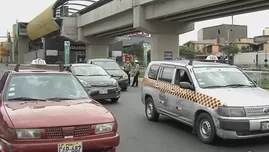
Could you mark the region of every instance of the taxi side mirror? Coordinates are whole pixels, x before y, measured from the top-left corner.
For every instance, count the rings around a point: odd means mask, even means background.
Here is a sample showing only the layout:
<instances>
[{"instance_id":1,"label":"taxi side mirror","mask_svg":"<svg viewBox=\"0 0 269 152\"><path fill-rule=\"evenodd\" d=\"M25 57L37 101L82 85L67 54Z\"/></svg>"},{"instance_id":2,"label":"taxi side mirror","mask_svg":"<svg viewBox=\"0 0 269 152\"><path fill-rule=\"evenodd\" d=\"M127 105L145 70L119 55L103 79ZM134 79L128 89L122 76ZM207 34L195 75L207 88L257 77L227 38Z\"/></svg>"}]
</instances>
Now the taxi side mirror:
<instances>
[{"instance_id":1,"label":"taxi side mirror","mask_svg":"<svg viewBox=\"0 0 269 152\"><path fill-rule=\"evenodd\" d=\"M180 84L179 84L182 89L185 89L194 90L193 84L192 86L189 82L180 82Z\"/></svg>"}]
</instances>

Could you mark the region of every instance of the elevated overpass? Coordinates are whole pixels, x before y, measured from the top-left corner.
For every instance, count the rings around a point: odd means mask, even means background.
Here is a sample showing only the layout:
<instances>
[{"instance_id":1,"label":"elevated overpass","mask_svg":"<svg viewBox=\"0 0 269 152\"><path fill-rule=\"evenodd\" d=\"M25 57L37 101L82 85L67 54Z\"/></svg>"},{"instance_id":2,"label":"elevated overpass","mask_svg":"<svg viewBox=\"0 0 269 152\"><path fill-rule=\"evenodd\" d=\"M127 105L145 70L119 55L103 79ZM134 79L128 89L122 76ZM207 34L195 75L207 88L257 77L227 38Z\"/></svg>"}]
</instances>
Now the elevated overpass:
<instances>
[{"instance_id":1,"label":"elevated overpass","mask_svg":"<svg viewBox=\"0 0 269 152\"><path fill-rule=\"evenodd\" d=\"M269 0L187 0L110 0L94 8L78 12L77 17L67 18L63 18L61 26L61 34L75 40L83 42L87 44L87 58L104 57L108 54L108 45L112 42L115 37L141 31L151 34L152 38L152 47L151 60L163 60L166 52L169 52L173 54L173 58L178 57L178 48L179 44L178 35L188 32L194 29L194 22L244 13L262 10L269 8ZM56 28L51 28L50 32ZM29 30L32 28L29 25Z\"/></svg>"}]
</instances>

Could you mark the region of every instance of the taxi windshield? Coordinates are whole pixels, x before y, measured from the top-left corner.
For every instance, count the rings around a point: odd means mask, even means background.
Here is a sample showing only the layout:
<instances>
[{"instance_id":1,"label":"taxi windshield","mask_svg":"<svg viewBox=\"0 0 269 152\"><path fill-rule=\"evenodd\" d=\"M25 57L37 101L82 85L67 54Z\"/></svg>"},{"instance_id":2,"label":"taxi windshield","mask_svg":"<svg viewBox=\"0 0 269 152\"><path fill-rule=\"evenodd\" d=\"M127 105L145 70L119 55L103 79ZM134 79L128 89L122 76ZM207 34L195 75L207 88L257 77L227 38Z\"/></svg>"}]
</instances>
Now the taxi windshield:
<instances>
[{"instance_id":1,"label":"taxi windshield","mask_svg":"<svg viewBox=\"0 0 269 152\"><path fill-rule=\"evenodd\" d=\"M212 67L204 67L202 68L193 68L194 73L198 83L201 88L212 88L231 87L255 87L255 84L242 72L239 69L235 68Z\"/></svg>"},{"instance_id":2,"label":"taxi windshield","mask_svg":"<svg viewBox=\"0 0 269 152\"><path fill-rule=\"evenodd\" d=\"M97 61L94 63L102 67L107 70L117 70L121 68L119 66L116 62L112 61L106 61L108 62L104 61Z\"/></svg>"},{"instance_id":3,"label":"taxi windshield","mask_svg":"<svg viewBox=\"0 0 269 152\"><path fill-rule=\"evenodd\" d=\"M96 66L92 65L88 65L90 66L73 66L73 70L75 75L78 76L107 76L109 75L102 67L95 65Z\"/></svg>"},{"instance_id":4,"label":"taxi windshield","mask_svg":"<svg viewBox=\"0 0 269 152\"><path fill-rule=\"evenodd\" d=\"M73 75L61 74L21 74L19 75L13 75L8 85L8 88L6 92L6 96L5 98L7 101L12 100L22 101L27 100L45 100L43 101L50 100L58 99L61 100L69 100L86 99L90 98L86 92L83 87L79 82Z\"/></svg>"}]
</instances>

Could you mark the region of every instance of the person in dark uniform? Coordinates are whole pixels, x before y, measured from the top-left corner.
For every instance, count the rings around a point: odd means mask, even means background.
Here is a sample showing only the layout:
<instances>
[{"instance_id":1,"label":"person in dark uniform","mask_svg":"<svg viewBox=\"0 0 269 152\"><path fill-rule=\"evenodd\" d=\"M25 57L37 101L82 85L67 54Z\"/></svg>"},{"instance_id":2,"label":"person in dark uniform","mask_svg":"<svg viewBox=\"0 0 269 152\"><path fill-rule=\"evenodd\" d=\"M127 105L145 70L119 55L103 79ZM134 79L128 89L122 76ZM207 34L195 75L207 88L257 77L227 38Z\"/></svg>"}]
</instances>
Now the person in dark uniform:
<instances>
[{"instance_id":1,"label":"person in dark uniform","mask_svg":"<svg viewBox=\"0 0 269 152\"><path fill-rule=\"evenodd\" d=\"M134 73L134 77L132 85L132 87L136 86L137 88L138 84L138 78L140 74L139 65L139 64L138 60L135 60L135 66Z\"/></svg>"}]
</instances>

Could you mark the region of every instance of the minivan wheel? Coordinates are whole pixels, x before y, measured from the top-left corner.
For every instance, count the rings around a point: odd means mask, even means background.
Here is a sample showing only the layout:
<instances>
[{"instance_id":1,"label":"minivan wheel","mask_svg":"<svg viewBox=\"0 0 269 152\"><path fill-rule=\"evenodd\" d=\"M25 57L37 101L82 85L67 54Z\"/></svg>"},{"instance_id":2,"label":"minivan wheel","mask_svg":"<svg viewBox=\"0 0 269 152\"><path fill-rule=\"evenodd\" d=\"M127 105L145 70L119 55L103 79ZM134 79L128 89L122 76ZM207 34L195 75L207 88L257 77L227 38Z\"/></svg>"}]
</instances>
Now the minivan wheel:
<instances>
[{"instance_id":1,"label":"minivan wheel","mask_svg":"<svg viewBox=\"0 0 269 152\"><path fill-rule=\"evenodd\" d=\"M159 114L156 109L154 103L153 99L150 97L149 96L146 100L145 109L146 116L149 121L158 121L159 117Z\"/></svg>"},{"instance_id":2,"label":"minivan wheel","mask_svg":"<svg viewBox=\"0 0 269 152\"><path fill-rule=\"evenodd\" d=\"M215 140L216 135L216 131L214 123L210 115L206 113L201 113L196 120L196 132L199 139L203 142L208 144L212 144Z\"/></svg>"}]
</instances>

